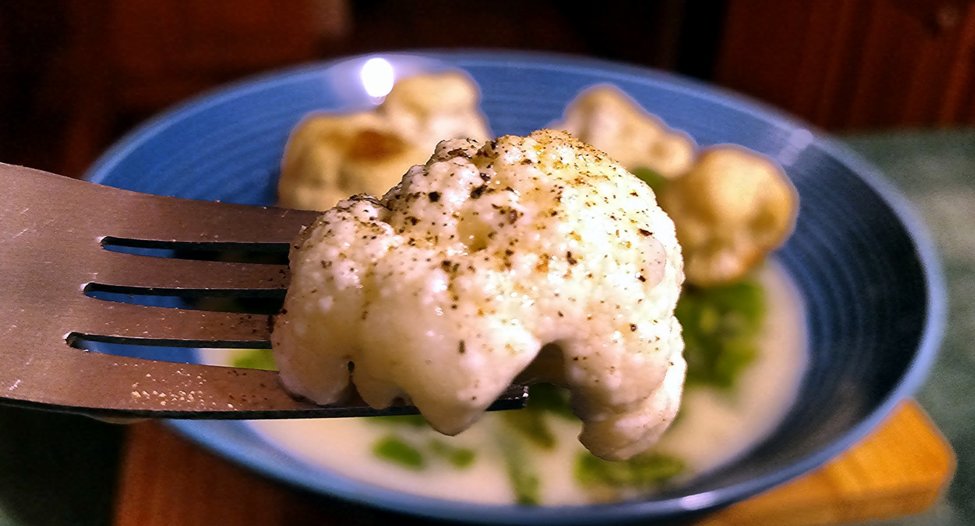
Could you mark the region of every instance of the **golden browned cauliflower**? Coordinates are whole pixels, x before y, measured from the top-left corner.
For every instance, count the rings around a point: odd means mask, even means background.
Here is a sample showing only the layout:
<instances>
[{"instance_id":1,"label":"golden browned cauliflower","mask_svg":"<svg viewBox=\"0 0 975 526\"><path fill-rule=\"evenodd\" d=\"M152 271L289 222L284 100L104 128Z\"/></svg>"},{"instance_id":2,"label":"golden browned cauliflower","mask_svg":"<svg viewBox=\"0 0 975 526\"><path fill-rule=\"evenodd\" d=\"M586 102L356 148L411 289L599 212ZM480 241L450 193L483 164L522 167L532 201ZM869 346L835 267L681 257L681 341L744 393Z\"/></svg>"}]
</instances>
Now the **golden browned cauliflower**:
<instances>
[{"instance_id":1,"label":"golden browned cauliflower","mask_svg":"<svg viewBox=\"0 0 975 526\"><path fill-rule=\"evenodd\" d=\"M564 120L555 126L604 151L629 170L649 168L667 179L677 177L689 170L695 155L695 143L684 133L670 129L657 117L649 113L617 88L609 85L600 85L585 90L570 103L565 112Z\"/></svg>"},{"instance_id":2,"label":"golden browned cauliflower","mask_svg":"<svg viewBox=\"0 0 975 526\"><path fill-rule=\"evenodd\" d=\"M688 173L668 183L660 191L660 203L675 222L685 261L685 271L688 282L703 286L729 282L740 278L765 259L766 255L784 242L793 230L798 210L798 193L783 171L769 159L756 153L737 146L718 146L704 150Z\"/></svg>"},{"instance_id":3,"label":"golden browned cauliflower","mask_svg":"<svg viewBox=\"0 0 975 526\"><path fill-rule=\"evenodd\" d=\"M373 110L346 114L322 112L307 116L293 131L286 145L278 187L279 205L286 207L324 211L350 195L361 193L379 196L399 181L405 171L411 166L425 161L439 141L447 138L470 137L483 140L489 137L486 121L478 109L479 95L477 87L472 80L457 71L419 75L402 79L396 83L381 105Z\"/></svg>"}]
</instances>

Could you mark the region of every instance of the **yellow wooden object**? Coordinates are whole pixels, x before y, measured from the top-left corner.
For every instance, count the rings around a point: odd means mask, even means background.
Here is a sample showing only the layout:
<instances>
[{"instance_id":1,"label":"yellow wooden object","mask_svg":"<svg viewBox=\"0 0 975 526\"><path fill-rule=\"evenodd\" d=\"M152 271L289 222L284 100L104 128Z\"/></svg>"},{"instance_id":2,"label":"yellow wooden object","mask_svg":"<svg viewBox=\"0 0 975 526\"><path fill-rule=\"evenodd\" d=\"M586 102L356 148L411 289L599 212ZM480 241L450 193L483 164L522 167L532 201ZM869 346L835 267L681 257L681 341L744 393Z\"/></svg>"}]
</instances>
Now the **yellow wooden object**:
<instances>
[{"instance_id":1,"label":"yellow wooden object","mask_svg":"<svg viewBox=\"0 0 975 526\"><path fill-rule=\"evenodd\" d=\"M851 450L814 472L736 505L700 521L701 526L727 526L769 524L781 526L804 526L840 524L889 518L923 512L933 504L950 481L956 462L953 451L919 406L912 401L901 405L888 421Z\"/></svg>"}]
</instances>

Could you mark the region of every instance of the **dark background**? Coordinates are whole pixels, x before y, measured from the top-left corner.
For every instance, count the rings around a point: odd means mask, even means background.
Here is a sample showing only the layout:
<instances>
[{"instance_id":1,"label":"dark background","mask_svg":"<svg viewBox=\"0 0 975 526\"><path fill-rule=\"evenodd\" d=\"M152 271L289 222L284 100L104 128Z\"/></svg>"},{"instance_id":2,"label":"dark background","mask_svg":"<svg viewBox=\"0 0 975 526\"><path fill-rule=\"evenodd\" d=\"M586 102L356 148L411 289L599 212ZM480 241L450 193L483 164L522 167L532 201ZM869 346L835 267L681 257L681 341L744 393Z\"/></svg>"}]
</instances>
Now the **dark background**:
<instances>
[{"instance_id":1,"label":"dark background","mask_svg":"<svg viewBox=\"0 0 975 526\"><path fill-rule=\"evenodd\" d=\"M271 69L374 50L461 47L535 49L590 55L668 70L722 85L771 103L832 132L913 127L944 127L975 124L975 4L970 0L709 0L612 1L586 2L493 0L489 2L362 0L0 0L0 160L77 176L111 142L135 124L172 104L221 83Z\"/></svg>"}]
</instances>

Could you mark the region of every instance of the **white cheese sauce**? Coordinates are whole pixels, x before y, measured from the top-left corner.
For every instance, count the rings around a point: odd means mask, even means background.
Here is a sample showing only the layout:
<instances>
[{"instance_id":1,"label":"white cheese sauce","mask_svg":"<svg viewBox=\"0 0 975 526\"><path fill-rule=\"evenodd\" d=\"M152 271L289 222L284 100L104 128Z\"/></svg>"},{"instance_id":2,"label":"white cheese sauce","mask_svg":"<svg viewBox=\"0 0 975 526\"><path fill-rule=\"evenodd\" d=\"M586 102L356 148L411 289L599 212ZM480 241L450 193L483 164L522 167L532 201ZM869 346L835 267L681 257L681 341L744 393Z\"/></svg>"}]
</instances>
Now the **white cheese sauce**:
<instances>
[{"instance_id":1,"label":"white cheese sauce","mask_svg":"<svg viewBox=\"0 0 975 526\"><path fill-rule=\"evenodd\" d=\"M514 498L498 436L514 432L497 414L489 413L471 428L454 437L442 436L425 427L397 426L361 419L251 421L246 424L269 445L303 462L308 466L403 492L446 499L503 504L513 503ZM804 306L800 296L784 269L771 263L759 273L768 307L760 354L743 374L734 393L698 386L685 392L683 415L664 436L655 450L680 457L687 464L689 478L725 465L746 452L775 428L794 401L807 361ZM551 428L559 438L554 448L546 450L525 444L528 460L541 479L540 498L543 505L584 504L599 498L577 484L573 472L576 456L584 450L576 438L581 428L578 422L556 417L547 418ZM426 444L433 440L477 451L473 464L460 469L439 458L429 458L423 470L410 470L376 457L372 445L392 431L411 443Z\"/></svg>"}]
</instances>

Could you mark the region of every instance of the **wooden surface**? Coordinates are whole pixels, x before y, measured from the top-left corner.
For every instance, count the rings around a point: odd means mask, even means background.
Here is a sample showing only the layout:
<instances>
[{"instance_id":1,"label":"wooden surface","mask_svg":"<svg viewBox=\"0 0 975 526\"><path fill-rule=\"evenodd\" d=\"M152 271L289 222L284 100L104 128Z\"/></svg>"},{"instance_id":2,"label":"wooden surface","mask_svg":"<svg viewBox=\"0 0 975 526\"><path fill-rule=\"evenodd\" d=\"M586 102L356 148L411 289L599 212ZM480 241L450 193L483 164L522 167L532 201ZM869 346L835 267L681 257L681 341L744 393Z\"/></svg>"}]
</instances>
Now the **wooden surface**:
<instances>
[{"instance_id":1,"label":"wooden surface","mask_svg":"<svg viewBox=\"0 0 975 526\"><path fill-rule=\"evenodd\" d=\"M130 428L119 484L115 524L121 526L247 524L257 526L312 524L343 526L385 523L375 511L359 509L302 492L269 480L213 455L156 423L140 423ZM950 447L916 403L906 401L883 426L849 452L815 472L703 519L701 526L725 526L765 524L788 526L840 524L924 512L939 496L952 476L956 460Z\"/></svg>"},{"instance_id":2,"label":"wooden surface","mask_svg":"<svg viewBox=\"0 0 975 526\"><path fill-rule=\"evenodd\" d=\"M815 2L796 0L741 0L728 3L711 81L761 99L817 125L832 130L864 130L894 127L950 126L975 123L975 0L823 0Z\"/></svg>"}]
</instances>

